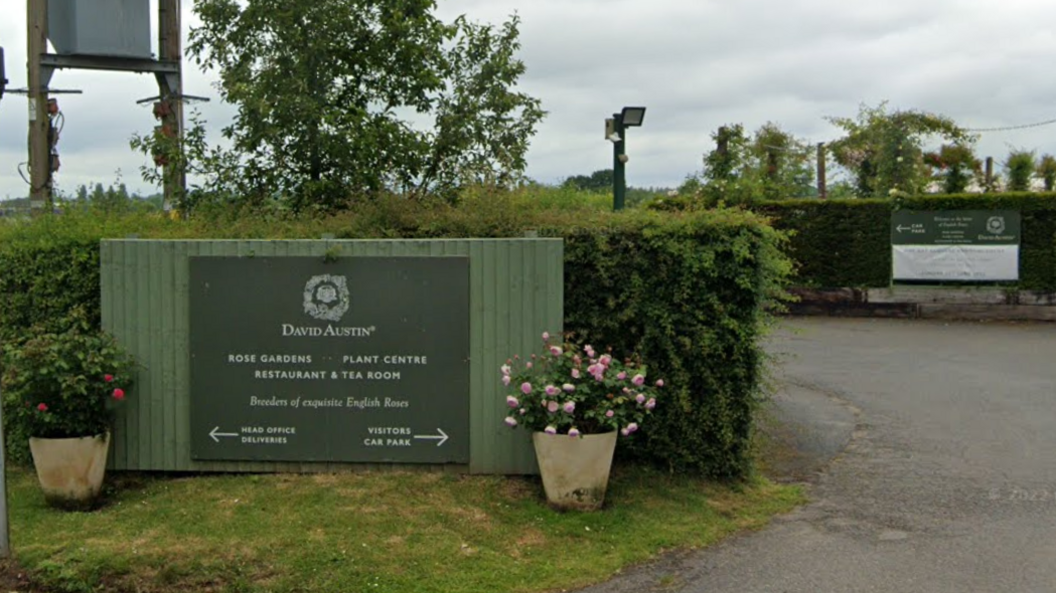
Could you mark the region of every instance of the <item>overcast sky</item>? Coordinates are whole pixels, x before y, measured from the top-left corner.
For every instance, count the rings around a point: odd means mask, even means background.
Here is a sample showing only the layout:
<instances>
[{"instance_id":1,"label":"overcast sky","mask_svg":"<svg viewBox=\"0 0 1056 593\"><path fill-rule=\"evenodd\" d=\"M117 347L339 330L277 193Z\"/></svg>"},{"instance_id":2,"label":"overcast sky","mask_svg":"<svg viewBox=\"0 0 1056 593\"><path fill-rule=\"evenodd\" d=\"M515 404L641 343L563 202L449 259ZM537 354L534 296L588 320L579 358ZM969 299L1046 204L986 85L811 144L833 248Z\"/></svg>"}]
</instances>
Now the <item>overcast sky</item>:
<instances>
[{"instance_id":1,"label":"overcast sky","mask_svg":"<svg viewBox=\"0 0 1056 593\"><path fill-rule=\"evenodd\" d=\"M978 128L1013 126L1056 119L1056 78L1050 72L1056 52L1056 3L1051 0L883 0L521 0L439 0L439 15L447 21L463 13L475 20L499 23L515 12L521 16L522 57L528 68L521 87L541 100L549 114L533 140L527 174L546 184L611 166L612 145L602 138L603 119L627 104L648 106L644 127L631 130L628 140L628 184L636 186L673 186L701 168L701 156L712 147L709 135L720 125L740 122L750 131L771 120L810 143L832 140L840 135L823 117L856 115L860 103L926 110L951 116L963 127ZM66 70L56 73L51 88L84 90L84 94L58 97L67 121L59 147L63 166L56 183L66 192L83 183L123 181L140 192L154 191L140 180L139 168L146 160L127 147L132 133L148 133L155 124L149 106L136 106L136 100L156 95L157 87L150 75ZM0 103L0 198L26 195L16 165L26 160L26 99L8 94ZM0 0L0 45L5 48L10 87L25 87L25 0ZM984 133L977 146L979 155L1003 159L1011 147L1056 154L1056 124L1029 129ZM185 93L215 97L212 75L186 64ZM199 108L214 131L229 121L233 108L214 101ZM194 23L190 0L183 0L185 34Z\"/></svg>"}]
</instances>

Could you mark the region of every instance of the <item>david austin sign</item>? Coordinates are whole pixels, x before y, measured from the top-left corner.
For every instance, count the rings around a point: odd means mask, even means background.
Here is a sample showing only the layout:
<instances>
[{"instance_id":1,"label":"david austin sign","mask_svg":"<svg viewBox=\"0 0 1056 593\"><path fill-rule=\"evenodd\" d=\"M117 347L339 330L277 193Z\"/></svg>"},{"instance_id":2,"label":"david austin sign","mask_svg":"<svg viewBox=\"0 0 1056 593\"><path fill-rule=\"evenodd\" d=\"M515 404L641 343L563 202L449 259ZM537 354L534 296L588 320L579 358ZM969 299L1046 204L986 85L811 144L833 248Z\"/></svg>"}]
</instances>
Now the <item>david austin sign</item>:
<instances>
[{"instance_id":1,"label":"david austin sign","mask_svg":"<svg viewBox=\"0 0 1056 593\"><path fill-rule=\"evenodd\" d=\"M1014 281L1019 279L1019 251L1021 232L1020 214L1016 211L896 211L891 216L891 232L893 279L908 281L947 281L970 282Z\"/></svg>"},{"instance_id":2,"label":"david austin sign","mask_svg":"<svg viewBox=\"0 0 1056 593\"><path fill-rule=\"evenodd\" d=\"M193 257L191 261L191 402L192 458L200 460L264 460L361 462L469 463L469 265L467 257L418 257L340 258L333 263L310 257L271 258Z\"/></svg>"}]
</instances>

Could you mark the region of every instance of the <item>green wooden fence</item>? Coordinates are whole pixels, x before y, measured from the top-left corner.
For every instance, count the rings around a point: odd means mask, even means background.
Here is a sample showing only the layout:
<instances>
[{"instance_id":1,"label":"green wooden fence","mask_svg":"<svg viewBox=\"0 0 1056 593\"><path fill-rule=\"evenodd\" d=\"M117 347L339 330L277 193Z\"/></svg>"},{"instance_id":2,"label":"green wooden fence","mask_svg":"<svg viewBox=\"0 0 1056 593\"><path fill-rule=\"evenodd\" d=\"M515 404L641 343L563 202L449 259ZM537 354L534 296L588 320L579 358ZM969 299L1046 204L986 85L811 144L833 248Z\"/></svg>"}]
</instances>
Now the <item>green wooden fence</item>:
<instances>
[{"instance_id":1,"label":"green wooden fence","mask_svg":"<svg viewBox=\"0 0 1056 593\"><path fill-rule=\"evenodd\" d=\"M191 458L190 328L190 257L237 257L396 257L465 256L470 261L470 462L468 466L398 465L402 468L442 469L475 473L514 474L533 473L537 471L528 433L503 426L506 409L498 369L510 354L537 351L541 332L561 333L563 326L563 241L551 239L504 239L496 240L373 241L315 240L293 241L210 241L103 240L101 248L102 315L104 328L114 333L141 363L134 392L121 411L115 427L110 467L117 470L220 472L317 472L342 471L378 465L310 462L196 461Z\"/></svg>"}]
</instances>

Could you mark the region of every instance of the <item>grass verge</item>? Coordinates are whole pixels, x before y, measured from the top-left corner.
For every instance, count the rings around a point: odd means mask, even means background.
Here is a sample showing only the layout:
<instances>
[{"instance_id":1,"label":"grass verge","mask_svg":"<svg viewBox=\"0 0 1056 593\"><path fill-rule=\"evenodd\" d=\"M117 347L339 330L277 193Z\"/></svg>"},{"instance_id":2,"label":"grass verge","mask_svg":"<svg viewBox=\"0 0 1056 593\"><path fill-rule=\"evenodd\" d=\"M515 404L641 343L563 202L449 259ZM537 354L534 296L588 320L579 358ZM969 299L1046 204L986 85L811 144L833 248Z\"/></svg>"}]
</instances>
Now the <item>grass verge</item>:
<instances>
[{"instance_id":1,"label":"grass verge","mask_svg":"<svg viewBox=\"0 0 1056 593\"><path fill-rule=\"evenodd\" d=\"M773 484L761 478L736 486L718 485L633 466L615 469L604 512L589 514L558 514L546 508L537 479L392 472L331 475L202 476L171 478L117 475L107 506L93 513L60 513L46 507L32 471L10 471L8 481L14 555L34 586L50 592L120 591L313 592L355 591L445 593L492 591L534 592L577 587L604 580L626 566L647 560L664 550L703 547L737 531L762 527L773 515L786 512L805 500L800 488Z\"/></svg>"}]
</instances>

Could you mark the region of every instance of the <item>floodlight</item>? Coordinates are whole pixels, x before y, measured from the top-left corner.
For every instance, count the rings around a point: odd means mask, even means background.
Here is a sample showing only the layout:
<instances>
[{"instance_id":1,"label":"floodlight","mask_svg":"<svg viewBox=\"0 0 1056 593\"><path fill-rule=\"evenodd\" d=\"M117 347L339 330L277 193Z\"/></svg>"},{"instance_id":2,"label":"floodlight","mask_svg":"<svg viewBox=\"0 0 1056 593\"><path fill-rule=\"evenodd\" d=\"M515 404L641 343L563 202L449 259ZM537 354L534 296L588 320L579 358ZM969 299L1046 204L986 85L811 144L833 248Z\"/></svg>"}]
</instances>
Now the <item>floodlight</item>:
<instances>
[{"instance_id":1,"label":"floodlight","mask_svg":"<svg viewBox=\"0 0 1056 593\"><path fill-rule=\"evenodd\" d=\"M646 108L644 107L624 107L621 114L622 125L626 127L637 126L641 126L644 119Z\"/></svg>"}]
</instances>

